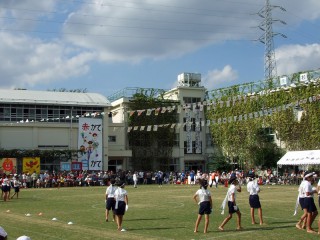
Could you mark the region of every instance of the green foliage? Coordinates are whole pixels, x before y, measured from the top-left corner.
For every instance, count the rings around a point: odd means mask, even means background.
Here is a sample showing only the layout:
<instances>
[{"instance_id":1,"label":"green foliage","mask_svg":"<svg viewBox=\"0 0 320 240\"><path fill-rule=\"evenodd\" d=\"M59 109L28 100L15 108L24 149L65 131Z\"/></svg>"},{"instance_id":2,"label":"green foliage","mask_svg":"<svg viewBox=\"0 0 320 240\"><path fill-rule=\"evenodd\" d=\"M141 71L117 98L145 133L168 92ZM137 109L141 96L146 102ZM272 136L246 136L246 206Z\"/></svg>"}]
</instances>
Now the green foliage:
<instances>
[{"instance_id":1,"label":"green foliage","mask_svg":"<svg viewBox=\"0 0 320 240\"><path fill-rule=\"evenodd\" d=\"M214 171L214 170L222 172L227 171L228 171L232 170L233 166L230 164L225 156L214 156L216 157L209 158L208 166L208 170L210 171Z\"/></svg>"},{"instance_id":2,"label":"green foliage","mask_svg":"<svg viewBox=\"0 0 320 240\"><path fill-rule=\"evenodd\" d=\"M225 155L231 158L238 157L240 162L245 163L247 167L260 166L270 167L275 166L277 161L282 154L281 150L271 141L274 135L283 147L289 150L301 150L320 149L320 103L319 98L320 90L320 86L312 83L306 86L299 86L288 90L271 91L265 92L259 96L254 96L246 97L246 100L236 101L234 105L232 103L232 97L239 97L236 95L228 94L222 97L223 104L216 102L216 107L206 112L207 119L214 120L221 119L225 119L224 123L212 125L210 129L215 142L223 151ZM255 117L249 117L249 113L258 113L261 111L273 109L272 114ZM298 121L296 115L298 106L303 110L302 119ZM241 120L233 121L233 116L247 115L247 120ZM265 128L273 130L268 133L264 132ZM230 107L226 105L227 100L231 101ZM310 99L315 95L319 99ZM228 121L229 117L232 117L232 121Z\"/></svg>"},{"instance_id":3,"label":"green foliage","mask_svg":"<svg viewBox=\"0 0 320 240\"><path fill-rule=\"evenodd\" d=\"M145 126L144 130L133 130L128 134L129 142L133 154L132 159L134 169L145 170L155 169L168 170L168 161L171 157L175 134L174 129L170 128L171 124L176 122L177 115L175 111L156 114L154 110L148 117L146 111L139 113L136 111L129 119L129 126L139 126L137 127ZM131 110L139 110L154 109L176 104L174 102L163 99L162 95L156 96L157 92L144 92L142 89L141 92L135 94L129 106ZM154 126L157 125L158 127L157 131L152 130L147 132L147 126Z\"/></svg>"},{"instance_id":4,"label":"green foliage","mask_svg":"<svg viewBox=\"0 0 320 240\"><path fill-rule=\"evenodd\" d=\"M36 149L32 150L14 149L9 150L1 149L0 150L0 158L7 158L7 157L20 159L24 157L37 157L51 159L59 158L59 157L63 156L68 159L72 159L72 155L73 156L77 154L78 150L42 150Z\"/></svg>"}]
</instances>

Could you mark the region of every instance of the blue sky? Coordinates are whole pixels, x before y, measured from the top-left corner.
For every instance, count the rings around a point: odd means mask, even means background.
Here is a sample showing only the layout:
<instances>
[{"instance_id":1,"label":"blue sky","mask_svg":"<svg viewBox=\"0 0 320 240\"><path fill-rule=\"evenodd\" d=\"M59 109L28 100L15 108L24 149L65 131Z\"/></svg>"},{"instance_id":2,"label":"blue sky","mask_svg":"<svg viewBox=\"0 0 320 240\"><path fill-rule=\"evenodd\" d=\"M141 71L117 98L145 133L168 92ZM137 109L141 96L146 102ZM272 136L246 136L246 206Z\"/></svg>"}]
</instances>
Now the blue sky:
<instances>
[{"instance_id":1,"label":"blue sky","mask_svg":"<svg viewBox=\"0 0 320 240\"><path fill-rule=\"evenodd\" d=\"M126 87L136 87L169 89L177 85L177 75L183 72L196 72L202 74L202 85L210 90L242 83L263 80L264 74L264 45L256 40L264 34L257 26L264 20L256 14L265 6L265 0L54 0L40 1L36 0L8 0L0 2L0 53L2 57L0 68L0 89L26 88L30 90L67 89L86 89L90 92L96 92L108 96ZM271 0L273 20L283 20L286 24L275 21L273 25L273 32L285 34L287 38L275 36L274 42L278 76L301 71L318 69L320 60L320 0ZM283 7L287 11L282 11L279 7Z\"/></svg>"}]
</instances>

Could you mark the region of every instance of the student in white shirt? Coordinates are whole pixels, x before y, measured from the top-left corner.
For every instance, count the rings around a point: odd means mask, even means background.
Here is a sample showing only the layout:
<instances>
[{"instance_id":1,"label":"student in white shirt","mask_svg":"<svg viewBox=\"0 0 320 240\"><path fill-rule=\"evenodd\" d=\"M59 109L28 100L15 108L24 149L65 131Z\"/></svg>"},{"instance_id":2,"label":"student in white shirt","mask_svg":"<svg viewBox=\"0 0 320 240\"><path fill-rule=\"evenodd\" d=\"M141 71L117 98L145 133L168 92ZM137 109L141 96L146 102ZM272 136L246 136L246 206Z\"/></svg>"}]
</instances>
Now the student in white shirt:
<instances>
[{"instance_id":1,"label":"student in white shirt","mask_svg":"<svg viewBox=\"0 0 320 240\"><path fill-rule=\"evenodd\" d=\"M114 211L113 212L113 221L115 221L115 213L114 215L115 205L116 203L114 195L117 188L115 185L114 187L115 181L116 180L112 179L110 180L110 184L106 190L106 195L105 193L106 201L106 222L108 222L108 219L110 210Z\"/></svg>"},{"instance_id":2,"label":"student in white shirt","mask_svg":"<svg viewBox=\"0 0 320 240\"><path fill-rule=\"evenodd\" d=\"M205 217L204 233L208 233L209 217L210 213L211 215L212 209L212 200L210 191L207 189L208 185L208 181L204 179L200 179L199 181L201 186L199 190L194 194L193 198L195 201L199 206L198 216L196 221L195 226L194 232L198 232L198 227L202 218L203 214Z\"/></svg>"},{"instance_id":3,"label":"student in white shirt","mask_svg":"<svg viewBox=\"0 0 320 240\"><path fill-rule=\"evenodd\" d=\"M115 192L115 201L116 199L115 211L117 226L118 231L126 231L126 230L122 228L123 217L128 208L128 199L127 192L128 191L124 190L125 183L121 183L123 182L119 183L119 186Z\"/></svg>"},{"instance_id":4,"label":"student in white shirt","mask_svg":"<svg viewBox=\"0 0 320 240\"><path fill-rule=\"evenodd\" d=\"M17 200L19 195L20 190L21 182L20 184L19 177L16 175L18 174L15 174L13 182L14 192L14 193L11 197L12 200L15 195L16 195Z\"/></svg>"},{"instance_id":5,"label":"student in white shirt","mask_svg":"<svg viewBox=\"0 0 320 240\"><path fill-rule=\"evenodd\" d=\"M137 172L134 172L133 176L134 188L137 188L138 179Z\"/></svg>"},{"instance_id":6,"label":"student in white shirt","mask_svg":"<svg viewBox=\"0 0 320 240\"><path fill-rule=\"evenodd\" d=\"M250 194L249 197L250 212L251 216L252 224L256 224L255 220L254 211L256 209L258 209L258 213L260 222L260 225L263 225L262 210L260 201L258 193L260 192L260 189L256 181L254 181L255 177L254 173L250 173L248 177L249 177L249 181L247 185L247 190L249 193Z\"/></svg>"},{"instance_id":7,"label":"student in white shirt","mask_svg":"<svg viewBox=\"0 0 320 240\"><path fill-rule=\"evenodd\" d=\"M230 184L229 190L228 188L227 196L229 212L228 216L225 218L219 227L219 230L223 231L224 229L224 227L229 221L232 217L233 213L236 213L237 215L237 230L241 230L242 229L241 224L241 213L239 208L236 203L236 194L237 192L241 192L241 187L236 177L234 176L233 176L229 179L228 183Z\"/></svg>"},{"instance_id":8,"label":"student in white shirt","mask_svg":"<svg viewBox=\"0 0 320 240\"><path fill-rule=\"evenodd\" d=\"M306 172L303 177L303 179L301 183L300 184L298 191L298 200L302 210L303 210L303 214L300 218L297 224L296 223L296 228L301 229L305 229L306 227L307 213L307 209L305 207L304 202L305 196L304 185L305 185L307 181L305 179L305 175L309 173L310 172ZM299 206L297 205L295 206L297 206L296 208Z\"/></svg>"},{"instance_id":9,"label":"student in white shirt","mask_svg":"<svg viewBox=\"0 0 320 240\"><path fill-rule=\"evenodd\" d=\"M307 210L307 222L306 229L308 233L316 233L312 228L312 224L314 220L318 214L318 212L314 202L313 195L316 191L317 190L313 190L312 185L311 183L315 174L314 172L310 172L305 175L305 179L307 180L306 184L304 186L304 190L306 194L304 202L305 206L305 207Z\"/></svg>"}]
</instances>

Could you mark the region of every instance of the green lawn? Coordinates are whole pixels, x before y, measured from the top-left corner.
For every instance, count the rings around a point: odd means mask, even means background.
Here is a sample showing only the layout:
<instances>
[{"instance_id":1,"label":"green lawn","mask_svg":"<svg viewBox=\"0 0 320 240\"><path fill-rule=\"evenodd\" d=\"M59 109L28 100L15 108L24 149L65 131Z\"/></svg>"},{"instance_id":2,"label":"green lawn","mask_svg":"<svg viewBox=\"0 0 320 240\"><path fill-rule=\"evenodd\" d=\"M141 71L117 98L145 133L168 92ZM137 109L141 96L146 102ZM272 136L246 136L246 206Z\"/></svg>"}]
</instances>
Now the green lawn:
<instances>
[{"instance_id":1,"label":"green lawn","mask_svg":"<svg viewBox=\"0 0 320 240\"><path fill-rule=\"evenodd\" d=\"M295 224L302 212L299 208L298 216L293 215L298 186L263 186L260 195L266 226L251 225L250 210L248 203L248 194L244 186L242 193L238 194L237 202L242 213L243 231L236 231L236 216L226 225L224 233L218 230L219 225L226 215L221 215L220 206L228 189L220 185L218 189L210 188L213 198L214 211L210 216L209 233L203 235L203 220L200 225L198 233L193 233L198 207L194 202L192 198L199 186L165 185L161 188L156 185L141 185L136 189L131 186L126 186L129 199L129 210L125 213L123 226L128 232L117 232L115 222L105 222L105 187L74 187L39 189L21 189L19 199L14 199L7 202L0 201L0 225L9 233L9 240L15 239L21 235L28 235L34 240L48 240L59 239L63 240L94 239L231 239L266 239L270 240L277 239L320 239L319 235L308 234L304 231L295 228ZM317 219L313 226L317 229ZM52 221L55 217L58 221ZM70 226L68 222L74 223ZM26 216L29 212L30 216Z\"/></svg>"}]
</instances>

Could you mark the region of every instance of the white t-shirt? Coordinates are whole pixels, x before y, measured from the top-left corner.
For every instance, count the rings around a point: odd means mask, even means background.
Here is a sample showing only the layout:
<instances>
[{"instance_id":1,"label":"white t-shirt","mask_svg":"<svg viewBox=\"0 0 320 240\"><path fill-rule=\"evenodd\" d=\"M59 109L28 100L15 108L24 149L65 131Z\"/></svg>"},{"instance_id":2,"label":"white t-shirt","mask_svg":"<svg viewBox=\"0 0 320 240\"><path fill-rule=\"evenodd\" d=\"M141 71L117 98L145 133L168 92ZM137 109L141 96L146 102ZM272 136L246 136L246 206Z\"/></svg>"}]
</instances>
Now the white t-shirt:
<instances>
[{"instance_id":1,"label":"white t-shirt","mask_svg":"<svg viewBox=\"0 0 320 240\"><path fill-rule=\"evenodd\" d=\"M250 194L251 195L257 195L260 189L257 183L253 181L249 181L247 185L247 190Z\"/></svg>"},{"instance_id":2,"label":"white t-shirt","mask_svg":"<svg viewBox=\"0 0 320 240\"><path fill-rule=\"evenodd\" d=\"M116 201L125 201L125 196L127 195L127 191L122 188L118 187L115 192L114 198L115 196Z\"/></svg>"},{"instance_id":3,"label":"white t-shirt","mask_svg":"<svg viewBox=\"0 0 320 240\"><path fill-rule=\"evenodd\" d=\"M114 198L114 195L117 188L116 186L111 185L106 189L106 193L108 196L108 198Z\"/></svg>"},{"instance_id":4,"label":"white t-shirt","mask_svg":"<svg viewBox=\"0 0 320 240\"><path fill-rule=\"evenodd\" d=\"M137 178L137 174L135 172L133 175L133 181L137 181L138 179Z\"/></svg>"},{"instance_id":5,"label":"white t-shirt","mask_svg":"<svg viewBox=\"0 0 320 240\"><path fill-rule=\"evenodd\" d=\"M237 193L236 186L232 184L231 184L228 190L228 201L233 201L232 196L233 193L234 195L234 200L236 200L236 191Z\"/></svg>"},{"instance_id":6,"label":"white t-shirt","mask_svg":"<svg viewBox=\"0 0 320 240\"><path fill-rule=\"evenodd\" d=\"M310 182L309 181L305 181L307 182L304 184L304 189L305 193L309 192L310 193L312 194L308 196L306 195L305 196L306 198L310 198L313 197L312 191L313 193L312 188L312 186Z\"/></svg>"},{"instance_id":7,"label":"white t-shirt","mask_svg":"<svg viewBox=\"0 0 320 240\"><path fill-rule=\"evenodd\" d=\"M16 179L13 181L14 187L19 187L20 185L20 184L19 180Z\"/></svg>"},{"instance_id":8,"label":"white t-shirt","mask_svg":"<svg viewBox=\"0 0 320 240\"><path fill-rule=\"evenodd\" d=\"M298 190L299 194L299 198L305 198L306 195L304 187L307 181L305 180L303 180L300 185Z\"/></svg>"},{"instance_id":9,"label":"white t-shirt","mask_svg":"<svg viewBox=\"0 0 320 240\"><path fill-rule=\"evenodd\" d=\"M199 201L200 203L206 201L210 201L210 198L211 194L209 190L202 188L198 190L197 191L195 195L197 195L199 199Z\"/></svg>"}]
</instances>

